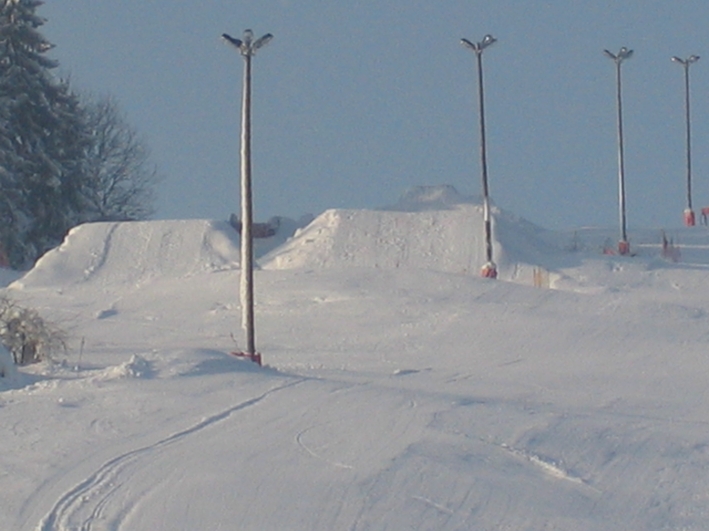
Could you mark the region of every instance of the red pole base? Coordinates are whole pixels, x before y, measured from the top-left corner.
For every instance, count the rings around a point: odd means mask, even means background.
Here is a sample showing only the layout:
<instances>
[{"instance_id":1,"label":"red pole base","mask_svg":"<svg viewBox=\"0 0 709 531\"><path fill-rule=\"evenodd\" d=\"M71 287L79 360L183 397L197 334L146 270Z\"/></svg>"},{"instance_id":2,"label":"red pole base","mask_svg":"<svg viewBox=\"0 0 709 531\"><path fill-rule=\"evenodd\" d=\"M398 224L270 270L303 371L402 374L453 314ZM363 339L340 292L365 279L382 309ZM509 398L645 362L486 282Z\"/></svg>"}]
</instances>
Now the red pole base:
<instances>
[{"instance_id":1,"label":"red pole base","mask_svg":"<svg viewBox=\"0 0 709 531\"><path fill-rule=\"evenodd\" d=\"M630 253L630 246L629 242L622 240L618 242L618 251L619 255L629 255Z\"/></svg>"},{"instance_id":2,"label":"red pole base","mask_svg":"<svg viewBox=\"0 0 709 531\"><path fill-rule=\"evenodd\" d=\"M695 216L694 212L690 209L685 209L684 212L684 222L685 226L689 227L693 227L696 223Z\"/></svg>"},{"instance_id":3,"label":"red pole base","mask_svg":"<svg viewBox=\"0 0 709 531\"><path fill-rule=\"evenodd\" d=\"M233 356L245 358L261 366L262 366L262 358L260 353L254 353L236 352L230 352Z\"/></svg>"},{"instance_id":4,"label":"red pole base","mask_svg":"<svg viewBox=\"0 0 709 531\"><path fill-rule=\"evenodd\" d=\"M495 263L489 262L482 267L481 272L481 276L484 278L497 279L497 269Z\"/></svg>"}]
</instances>

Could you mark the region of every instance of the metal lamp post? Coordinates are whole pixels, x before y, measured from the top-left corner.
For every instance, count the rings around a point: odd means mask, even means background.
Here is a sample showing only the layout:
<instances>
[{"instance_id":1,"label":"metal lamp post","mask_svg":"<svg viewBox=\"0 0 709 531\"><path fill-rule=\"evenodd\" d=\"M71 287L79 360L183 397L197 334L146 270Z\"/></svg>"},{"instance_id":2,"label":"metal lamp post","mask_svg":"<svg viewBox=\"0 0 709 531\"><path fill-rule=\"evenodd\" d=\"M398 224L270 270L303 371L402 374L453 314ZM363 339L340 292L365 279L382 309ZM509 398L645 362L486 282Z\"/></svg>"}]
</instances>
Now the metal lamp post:
<instances>
[{"instance_id":1,"label":"metal lamp post","mask_svg":"<svg viewBox=\"0 0 709 531\"><path fill-rule=\"evenodd\" d=\"M248 29L244 31L242 40L234 38L226 34L222 35L223 39L238 49L245 60L243 83L241 144L241 220L242 224L240 240L241 244L241 273L240 296L242 311L242 324L246 337L246 353L236 353L261 365L261 355L256 352L255 345L253 269L253 235L252 228L253 224L252 205L251 172L251 60L257 51L271 40L273 36L269 33L254 41L252 31Z\"/></svg>"},{"instance_id":2,"label":"metal lamp post","mask_svg":"<svg viewBox=\"0 0 709 531\"><path fill-rule=\"evenodd\" d=\"M684 67L685 81L685 101L686 123L686 135L687 179L687 207L684 212L684 221L686 226L695 226L695 216L692 207L691 180L691 132L690 109L689 69L690 65L698 61L700 57L696 55L691 55L686 59L682 59L676 56L671 58L671 60L680 64Z\"/></svg>"},{"instance_id":3,"label":"metal lamp post","mask_svg":"<svg viewBox=\"0 0 709 531\"><path fill-rule=\"evenodd\" d=\"M486 258L486 262L481 271L482 276L488 278L497 278L497 267L493 260L492 235L490 212L490 205L487 166L486 143L486 135L484 105L484 92L482 58L483 51L497 40L490 34L484 36L482 41L474 43L467 39L462 38L461 43L476 54L478 79L479 111L481 156L483 199L483 212L485 236Z\"/></svg>"},{"instance_id":4,"label":"metal lamp post","mask_svg":"<svg viewBox=\"0 0 709 531\"><path fill-rule=\"evenodd\" d=\"M626 255L630 253L630 248L627 236L625 197L624 154L623 143L622 99L621 94L621 65L624 60L631 57L634 52L623 46L616 55L607 50L603 52L616 63L617 94L618 130L618 154L619 188L620 239L618 246L619 254Z\"/></svg>"}]
</instances>

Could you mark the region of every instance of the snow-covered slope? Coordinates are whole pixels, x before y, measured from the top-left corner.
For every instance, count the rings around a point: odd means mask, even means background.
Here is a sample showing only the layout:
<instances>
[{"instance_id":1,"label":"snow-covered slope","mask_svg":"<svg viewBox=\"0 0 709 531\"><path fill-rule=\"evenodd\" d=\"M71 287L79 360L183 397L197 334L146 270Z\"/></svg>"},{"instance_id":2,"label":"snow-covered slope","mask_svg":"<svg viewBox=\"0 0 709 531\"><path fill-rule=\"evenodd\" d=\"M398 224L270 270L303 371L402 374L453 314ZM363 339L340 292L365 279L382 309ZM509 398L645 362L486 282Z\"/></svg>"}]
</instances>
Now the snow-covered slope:
<instances>
[{"instance_id":1,"label":"snow-covered slope","mask_svg":"<svg viewBox=\"0 0 709 531\"><path fill-rule=\"evenodd\" d=\"M68 329L71 349L53 363L21 368L11 379L0 377L0 421L6 428L0 442L0 529L17 531L292 530L508 530L617 531L704 530L709 512L709 395L706 382L709 371L709 234L704 227L671 231L682 252L678 263L662 260L655 230L630 233L637 257L602 255L599 246L615 232L594 230L555 234L495 210L496 239L508 282L479 279L477 251L470 248L479 224L478 208L445 188L413 190L397 206L381 211L330 210L277 249L263 255L255 275L257 343L268 367L261 368L227 354L241 342L237 240L224 224L201 221L83 226L5 292ZM559 290L537 289L525 267L551 275Z\"/></svg>"}]
</instances>

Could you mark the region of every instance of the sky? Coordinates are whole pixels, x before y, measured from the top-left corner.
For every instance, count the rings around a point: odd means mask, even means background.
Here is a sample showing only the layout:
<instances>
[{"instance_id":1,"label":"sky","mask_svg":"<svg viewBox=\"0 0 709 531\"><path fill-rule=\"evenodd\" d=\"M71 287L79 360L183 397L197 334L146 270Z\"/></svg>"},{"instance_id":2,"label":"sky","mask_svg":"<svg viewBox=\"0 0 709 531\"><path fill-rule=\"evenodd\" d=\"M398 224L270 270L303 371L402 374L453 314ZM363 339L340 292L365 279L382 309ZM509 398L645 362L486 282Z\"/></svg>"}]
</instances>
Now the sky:
<instances>
[{"instance_id":1,"label":"sky","mask_svg":"<svg viewBox=\"0 0 709 531\"><path fill-rule=\"evenodd\" d=\"M228 354L241 347L239 291L239 235L224 221L184 220L86 224L73 229L60 248L47 252L28 273L0 269L0 294L23 308L31 308L67 334L68 350L55 349L52 361L14 368L0 350L0 524L0 529L16 531L258 531L407 530L706 531L709 511L709 356L709 234L704 230L676 229L686 243L677 262L662 259L655 231L645 230L634 257L603 255L596 244L608 229L579 230L574 252L569 250L567 232L540 231L515 217L494 212L500 252L501 277L495 281L477 275L486 257L470 243L483 231L480 209L451 195L437 204L410 197L409 211L329 211L269 253L258 253L260 268L255 272L257 341L263 367ZM256 243L283 243L288 234L282 226L276 236Z\"/></svg>"},{"instance_id":2,"label":"sky","mask_svg":"<svg viewBox=\"0 0 709 531\"><path fill-rule=\"evenodd\" d=\"M60 62L59 75L71 78L76 89L115 97L130 123L144 136L163 179L158 188L157 219L192 218L224 219L239 209L239 126L243 60L219 38L225 32L237 37L248 27L258 36L271 32L275 39L255 57L253 65L253 172L255 217L316 215L329 208L374 208L393 204L409 186L451 184L462 194L475 196L481 193L475 54L460 45L460 37L479 42L488 33L499 39L484 55L488 159L491 198L498 206L548 228L618 225L618 183L615 66L602 52L626 46L636 53L622 65L628 227L679 227L686 204L684 73L669 57L705 54L709 46L709 4L702 0L677 2L656 0L588 1L462 0L426 1L208 0L204 2L139 0L47 0L38 12L48 20L41 30L56 46L51 55ZM709 65L701 60L691 68L693 145L693 200L695 209L709 203L709 100Z\"/></svg>"}]
</instances>

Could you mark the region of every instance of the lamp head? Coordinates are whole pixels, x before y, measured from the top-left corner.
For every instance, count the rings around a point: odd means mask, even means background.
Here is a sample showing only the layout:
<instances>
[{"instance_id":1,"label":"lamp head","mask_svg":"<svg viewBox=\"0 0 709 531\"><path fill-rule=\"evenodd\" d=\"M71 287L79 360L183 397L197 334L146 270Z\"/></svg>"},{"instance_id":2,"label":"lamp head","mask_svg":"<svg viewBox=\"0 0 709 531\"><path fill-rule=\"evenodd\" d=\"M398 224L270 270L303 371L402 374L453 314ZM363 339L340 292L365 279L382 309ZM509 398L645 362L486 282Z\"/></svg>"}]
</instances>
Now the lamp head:
<instances>
[{"instance_id":1,"label":"lamp head","mask_svg":"<svg viewBox=\"0 0 709 531\"><path fill-rule=\"evenodd\" d=\"M272 40L273 36L273 35L269 33L264 35L258 39L254 42L252 47L253 51L253 53L267 44Z\"/></svg>"},{"instance_id":2,"label":"lamp head","mask_svg":"<svg viewBox=\"0 0 709 531\"><path fill-rule=\"evenodd\" d=\"M621 60L623 60L631 57L633 53L633 50L630 50L625 47L622 47L619 52L618 57Z\"/></svg>"},{"instance_id":3,"label":"lamp head","mask_svg":"<svg viewBox=\"0 0 709 531\"><path fill-rule=\"evenodd\" d=\"M483 49L493 44L498 39L495 39L492 35L488 34L486 35L485 35L482 41L479 45L481 49Z\"/></svg>"},{"instance_id":4,"label":"lamp head","mask_svg":"<svg viewBox=\"0 0 709 531\"><path fill-rule=\"evenodd\" d=\"M478 50L477 45L473 43L469 40L465 38L461 38L461 44L477 52Z\"/></svg>"}]
</instances>

